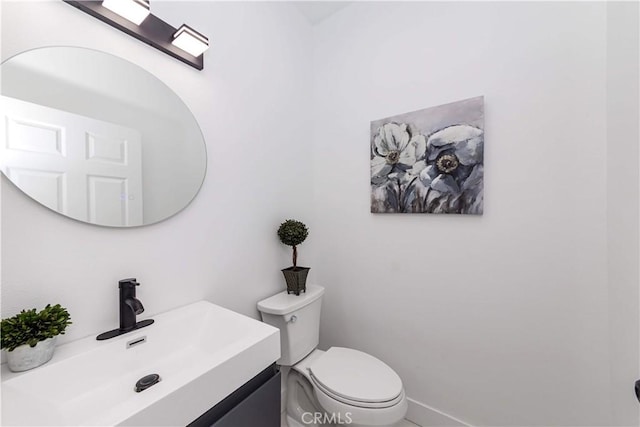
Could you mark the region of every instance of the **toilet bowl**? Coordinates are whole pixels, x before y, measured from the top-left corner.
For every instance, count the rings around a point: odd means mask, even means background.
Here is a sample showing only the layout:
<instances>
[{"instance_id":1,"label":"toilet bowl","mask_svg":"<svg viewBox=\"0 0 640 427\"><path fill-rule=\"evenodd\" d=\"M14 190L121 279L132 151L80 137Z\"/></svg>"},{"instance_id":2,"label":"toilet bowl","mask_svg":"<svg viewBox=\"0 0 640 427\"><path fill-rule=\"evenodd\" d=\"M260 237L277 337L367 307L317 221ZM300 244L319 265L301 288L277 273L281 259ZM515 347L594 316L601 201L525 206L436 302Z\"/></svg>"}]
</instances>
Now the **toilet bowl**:
<instances>
[{"instance_id":1,"label":"toilet bowl","mask_svg":"<svg viewBox=\"0 0 640 427\"><path fill-rule=\"evenodd\" d=\"M332 346L328 351L315 350L303 360L292 367L287 380L287 414L297 421L307 422L312 417L303 413L316 412L323 412L328 415L323 419L330 421L333 415L333 424L348 424L352 426L390 426L404 417L407 409L407 403L401 380L390 367L372 356L356 350ZM300 402L302 392L311 402L315 411L298 411L302 406Z\"/></svg>"},{"instance_id":2,"label":"toilet bowl","mask_svg":"<svg viewBox=\"0 0 640 427\"><path fill-rule=\"evenodd\" d=\"M407 402L401 379L393 369L379 359L362 351L335 346L325 351L316 349L318 344L320 309L324 287L309 285L306 292L299 296L281 293L259 302L258 307L265 322L281 328L281 357L277 363L290 368L286 381L286 412L291 426L310 425L389 426L404 418L407 410Z\"/></svg>"}]
</instances>

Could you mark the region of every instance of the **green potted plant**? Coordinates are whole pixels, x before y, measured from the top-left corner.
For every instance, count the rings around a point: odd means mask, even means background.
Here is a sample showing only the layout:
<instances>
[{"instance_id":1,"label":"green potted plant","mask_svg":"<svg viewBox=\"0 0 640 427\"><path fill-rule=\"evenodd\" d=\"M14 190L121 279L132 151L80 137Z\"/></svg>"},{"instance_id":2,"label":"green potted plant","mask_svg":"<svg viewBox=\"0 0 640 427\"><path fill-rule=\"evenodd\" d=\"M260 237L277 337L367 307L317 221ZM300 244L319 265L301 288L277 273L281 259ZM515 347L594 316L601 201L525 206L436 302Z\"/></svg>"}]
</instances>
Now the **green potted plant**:
<instances>
[{"instance_id":1,"label":"green potted plant","mask_svg":"<svg viewBox=\"0 0 640 427\"><path fill-rule=\"evenodd\" d=\"M65 329L72 323L68 311L58 304L52 306L48 304L45 308L38 312L34 309L24 310L12 317L4 319L0 323L1 339L1 349L7 350L7 361L10 370L16 372L32 369L49 361L53 355L57 336L65 333Z\"/></svg>"},{"instance_id":2,"label":"green potted plant","mask_svg":"<svg viewBox=\"0 0 640 427\"><path fill-rule=\"evenodd\" d=\"M299 296L301 292L306 292L306 279L310 268L297 266L297 246L306 240L308 234L308 230L305 224L297 220L289 219L282 223L278 229L277 233L282 243L292 247L293 251L293 266L286 268L282 270L287 284L287 294L292 292Z\"/></svg>"}]
</instances>

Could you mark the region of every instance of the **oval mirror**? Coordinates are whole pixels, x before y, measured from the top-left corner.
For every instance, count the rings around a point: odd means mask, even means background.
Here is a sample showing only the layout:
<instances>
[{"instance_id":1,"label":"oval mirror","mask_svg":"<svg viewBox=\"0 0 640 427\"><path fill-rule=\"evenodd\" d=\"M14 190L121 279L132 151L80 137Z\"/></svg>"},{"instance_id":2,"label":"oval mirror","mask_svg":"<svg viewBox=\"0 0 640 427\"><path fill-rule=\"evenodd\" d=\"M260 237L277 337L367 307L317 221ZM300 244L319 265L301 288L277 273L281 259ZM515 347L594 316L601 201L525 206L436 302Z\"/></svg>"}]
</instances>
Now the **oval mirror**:
<instances>
[{"instance_id":1,"label":"oval mirror","mask_svg":"<svg viewBox=\"0 0 640 427\"><path fill-rule=\"evenodd\" d=\"M77 47L45 47L24 52L4 61L1 70L2 116L0 126L0 167L5 176L26 194L51 210L80 221L104 226L123 227L146 225L164 220L186 207L199 191L206 172L206 147L198 124L188 108L174 92L156 77L131 62L103 52Z\"/></svg>"}]
</instances>

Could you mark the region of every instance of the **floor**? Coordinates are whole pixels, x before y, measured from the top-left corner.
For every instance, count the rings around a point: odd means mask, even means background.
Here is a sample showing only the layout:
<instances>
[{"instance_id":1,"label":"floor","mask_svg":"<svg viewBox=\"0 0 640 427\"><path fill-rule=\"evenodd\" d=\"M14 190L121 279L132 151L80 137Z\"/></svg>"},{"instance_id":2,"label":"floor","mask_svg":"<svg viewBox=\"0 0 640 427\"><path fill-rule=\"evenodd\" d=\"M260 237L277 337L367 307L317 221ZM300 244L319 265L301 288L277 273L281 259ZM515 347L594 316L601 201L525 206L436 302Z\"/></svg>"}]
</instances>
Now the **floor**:
<instances>
[{"instance_id":1,"label":"floor","mask_svg":"<svg viewBox=\"0 0 640 427\"><path fill-rule=\"evenodd\" d=\"M407 420L403 420L390 427L420 427L415 424ZM287 424L286 419L286 415L285 417L284 413L281 422L281 427L292 427Z\"/></svg>"}]
</instances>

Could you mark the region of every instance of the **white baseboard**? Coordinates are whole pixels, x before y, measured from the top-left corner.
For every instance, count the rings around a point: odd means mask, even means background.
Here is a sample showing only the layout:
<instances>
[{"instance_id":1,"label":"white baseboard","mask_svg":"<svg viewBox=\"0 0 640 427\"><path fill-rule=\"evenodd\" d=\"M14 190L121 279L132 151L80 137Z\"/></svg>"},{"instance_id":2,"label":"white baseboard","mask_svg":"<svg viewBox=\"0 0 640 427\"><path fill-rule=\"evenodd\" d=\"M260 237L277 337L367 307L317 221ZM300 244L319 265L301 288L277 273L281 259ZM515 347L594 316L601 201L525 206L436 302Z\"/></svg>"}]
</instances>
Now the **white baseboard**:
<instances>
[{"instance_id":1,"label":"white baseboard","mask_svg":"<svg viewBox=\"0 0 640 427\"><path fill-rule=\"evenodd\" d=\"M473 427L473 426L443 412L410 398L407 398L408 404L408 409L406 419L422 427Z\"/></svg>"}]
</instances>

